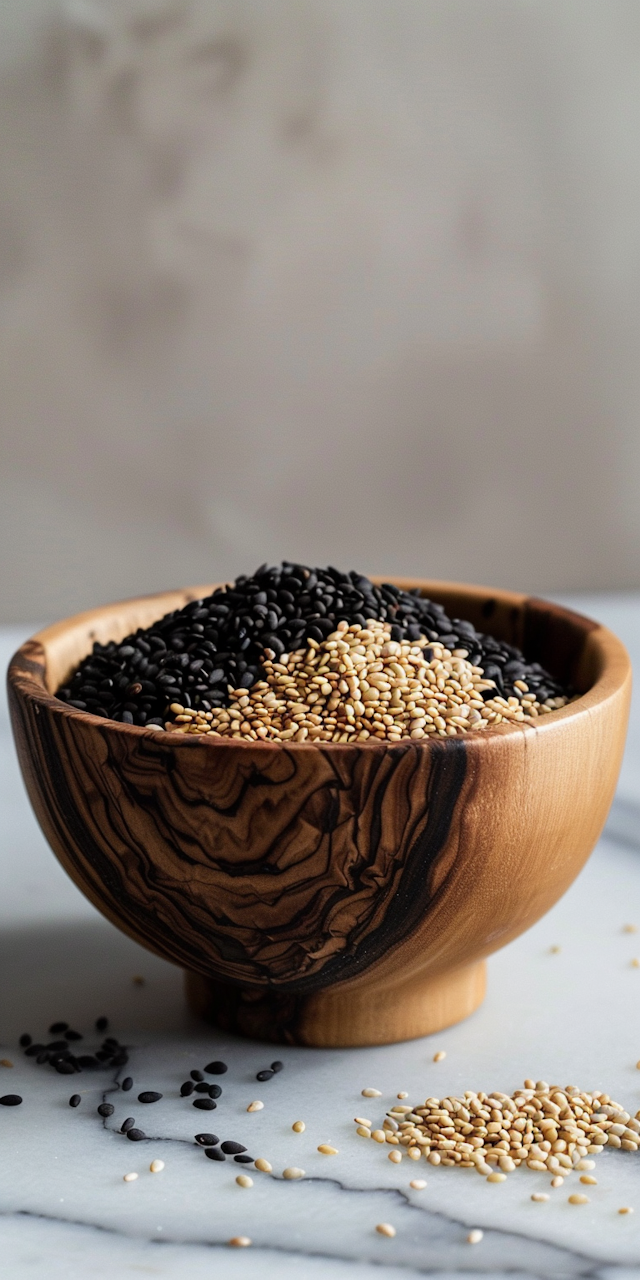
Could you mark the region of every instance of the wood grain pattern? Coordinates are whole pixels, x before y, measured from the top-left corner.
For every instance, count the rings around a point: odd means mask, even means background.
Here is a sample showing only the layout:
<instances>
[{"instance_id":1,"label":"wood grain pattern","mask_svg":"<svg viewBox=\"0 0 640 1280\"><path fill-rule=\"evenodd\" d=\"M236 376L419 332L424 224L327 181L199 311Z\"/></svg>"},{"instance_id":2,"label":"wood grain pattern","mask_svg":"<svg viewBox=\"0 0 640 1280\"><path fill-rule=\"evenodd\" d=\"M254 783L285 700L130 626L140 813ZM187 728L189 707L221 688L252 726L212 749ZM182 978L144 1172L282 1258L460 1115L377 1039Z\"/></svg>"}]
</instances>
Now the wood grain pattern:
<instances>
[{"instance_id":1,"label":"wood grain pattern","mask_svg":"<svg viewBox=\"0 0 640 1280\"><path fill-rule=\"evenodd\" d=\"M435 1031L472 1011L484 996L484 957L533 923L570 885L600 834L615 788L625 736L630 690L629 660L621 643L602 627L556 606L510 593L449 584L396 580L402 587L417 587L484 630L518 645L585 693L578 701L534 726L514 725L452 739L353 744L259 743L165 735L95 717L59 702L51 693L98 639L117 638L212 589L200 587L105 607L55 625L26 643L13 658L9 674L11 711L21 767L36 814L52 847L77 884L104 914L138 941L188 970L188 1000L204 1015L245 1034L309 1044L382 1043Z\"/></svg>"}]
</instances>

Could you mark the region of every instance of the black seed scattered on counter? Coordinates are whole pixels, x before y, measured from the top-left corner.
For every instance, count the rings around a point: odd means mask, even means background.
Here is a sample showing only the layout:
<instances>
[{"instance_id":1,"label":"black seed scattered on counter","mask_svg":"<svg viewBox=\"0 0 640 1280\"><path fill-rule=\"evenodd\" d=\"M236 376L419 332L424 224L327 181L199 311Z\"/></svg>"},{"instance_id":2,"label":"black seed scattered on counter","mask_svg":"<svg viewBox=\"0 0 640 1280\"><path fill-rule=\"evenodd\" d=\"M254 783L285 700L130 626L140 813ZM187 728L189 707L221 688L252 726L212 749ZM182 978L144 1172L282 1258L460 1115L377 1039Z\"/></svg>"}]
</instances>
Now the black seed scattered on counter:
<instances>
[{"instance_id":1,"label":"black seed scattered on counter","mask_svg":"<svg viewBox=\"0 0 640 1280\"><path fill-rule=\"evenodd\" d=\"M145 1104L150 1104L158 1101L163 1097L162 1093L153 1091L144 1091L138 1095L138 1102Z\"/></svg>"},{"instance_id":2,"label":"black seed scattered on counter","mask_svg":"<svg viewBox=\"0 0 640 1280\"><path fill-rule=\"evenodd\" d=\"M0 1105L7 1106L16 1106L21 1104L23 1100L21 1096L16 1094L8 1094L0 1097Z\"/></svg>"},{"instance_id":3,"label":"black seed scattered on counter","mask_svg":"<svg viewBox=\"0 0 640 1280\"><path fill-rule=\"evenodd\" d=\"M20 1046L26 1049L32 1044L32 1037L27 1033L23 1033L20 1037L19 1042Z\"/></svg>"},{"instance_id":4,"label":"black seed scattered on counter","mask_svg":"<svg viewBox=\"0 0 640 1280\"><path fill-rule=\"evenodd\" d=\"M106 1118L113 1115L115 1108L112 1104L108 1103L103 1103L98 1106L97 1111L99 1115Z\"/></svg>"},{"instance_id":5,"label":"black seed scattered on counter","mask_svg":"<svg viewBox=\"0 0 640 1280\"><path fill-rule=\"evenodd\" d=\"M31 1043L25 1050L25 1056L34 1057L41 1053L45 1050L46 1046L42 1044L35 1043Z\"/></svg>"},{"instance_id":6,"label":"black seed scattered on counter","mask_svg":"<svg viewBox=\"0 0 640 1280\"><path fill-rule=\"evenodd\" d=\"M83 1038L82 1034L72 1029L70 1029L64 1033L66 1041L71 1042L82 1040Z\"/></svg>"},{"instance_id":7,"label":"black seed scattered on counter","mask_svg":"<svg viewBox=\"0 0 640 1280\"><path fill-rule=\"evenodd\" d=\"M132 1117L127 1117L123 1122L121 1126L121 1133L128 1134L130 1130L134 1129L135 1123L135 1119Z\"/></svg>"},{"instance_id":8,"label":"black seed scattered on counter","mask_svg":"<svg viewBox=\"0 0 640 1280\"><path fill-rule=\"evenodd\" d=\"M50 1052L68 1052L68 1046L66 1040L58 1040L47 1044L46 1049Z\"/></svg>"},{"instance_id":9,"label":"black seed scattered on counter","mask_svg":"<svg viewBox=\"0 0 640 1280\"><path fill-rule=\"evenodd\" d=\"M219 1161L225 1161L226 1157L222 1151L217 1145L212 1147L205 1147L204 1152L205 1156L212 1160Z\"/></svg>"},{"instance_id":10,"label":"black seed scattered on counter","mask_svg":"<svg viewBox=\"0 0 640 1280\"><path fill-rule=\"evenodd\" d=\"M77 1094L73 1094L69 1099L69 1107L75 1108L79 1106L81 1102L81 1095Z\"/></svg>"},{"instance_id":11,"label":"black seed scattered on counter","mask_svg":"<svg viewBox=\"0 0 640 1280\"><path fill-rule=\"evenodd\" d=\"M221 1150L226 1154L233 1155L245 1153L247 1149L241 1144L232 1140L225 1140L221 1145Z\"/></svg>"},{"instance_id":12,"label":"black seed scattered on counter","mask_svg":"<svg viewBox=\"0 0 640 1280\"><path fill-rule=\"evenodd\" d=\"M36 1062L38 1065L42 1065L50 1061L50 1056L48 1052L45 1051L37 1055Z\"/></svg>"},{"instance_id":13,"label":"black seed scattered on counter","mask_svg":"<svg viewBox=\"0 0 640 1280\"><path fill-rule=\"evenodd\" d=\"M275 1073L272 1069L265 1069L257 1072L256 1079L260 1082L264 1082L272 1078Z\"/></svg>"},{"instance_id":14,"label":"black seed scattered on counter","mask_svg":"<svg viewBox=\"0 0 640 1280\"><path fill-rule=\"evenodd\" d=\"M55 1062L55 1070L60 1074L75 1074L75 1067L73 1063L67 1060L63 1060Z\"/></svg>"},{"instance_id":15,"label":"black seed scattered on counter","mask_svg":"<svg viewBox=\"0 0 640 1280\"><path fill-rule=\"evenodd\" d=\"M234 1161L238 1163L245 1164L250 1164L254 1163L254 1158L248 1155L244 1154L236 1154L234 1157Z\"/></svg>"},{"instance_id":16,"label":"black seed scattered on counter","mask_svg":"<svg viewBox=\"0 0 640 1280\"><path fill-rule=\"evenodd\" d=\"M180 1091L180 1095L183 1097L187 1097L191 1095L194 1091L195 1086L193 1081L189 1080L184 1082L181 1086Z\"/></svg>"},{"instance_id":17,"label":"black seed scattered on counter","mask_svg":"<svg viewBox=\"0 0 640 1280\"><path fill-rule=\"evenodd\" d=\"M107 1029L108 1025L108 1020L106 1016L101 1016L96 1019L95 1026L96 1030L101 1032Z\"/></svg>"},{"instance_id":18,"label":"black seed scattered on counter","mask_svg":"<svg viewBox=\"0 0 640 1280\"><path fill-rule=\"evenodd\" d=\"M222 1087L216 1084L208 1085L208 1089L209 1097L213 1099L219 1098L222 1094Z\"/></svg>"},{"instance_id":19,"label":"black seed scattered on counter","mask_svg":"<svg viewBox=\"0 0 640 1280\"><path fill-rule=\"evenodd\" d=\"M112 1066L122 1066L128 1064L128 1054L125 1052L120 1052L113 1057L112 1062Z\"/></svg>"},{"instance_id":20,"label":"black seed scattered on counter","mask_svg":"<svg viewBox=\"0 0 640 1280\"><path fill-rule=\"evenodd\" d=\"M448 617L443 606L421 596L418 589L407 592L387 582L378 586L357 571L343 572L333 567L316 569L286 561L277 567L261 566L252 576L240 575L232 586L219 588L211 596L191 603L119 642L94 643L93 650L55 695L76 708L130 724L163 726L172 702L194 710L212 711L228 703L230 689L249 688L263 675L262 663L265 647L278 656L304 647L307 638L321 643L341 621L362 626L370 618L390 624L392 639L439 641L450 649L463 648L490 679L494 679L500 697L514 696L514 680L524 680L534 695L541 689L551 698L568 692L536 662L529 662L516 647L480 633L467 620ZM495 671L489 676L488 663Z\"/></svg>"},{"instance_id":21,"label":"black seed scattered on counter","mask_svg":"<svg viewBox=\"0 0 640 1280\"><path fill-rule=\"evenodd\" d=\"M215 1146L219 1144L219 1139L216 1135L208 1133L195 1134L195 1141L200 1145L205 1146Z\"/></svg>"},{"instance_id":22,"label":"black seed scattered on counter","mask_svg":"<svg viewBox=\"0 0 640 1280\"><path fill-rule=\"evenodd\" d=\"M217 1105L215 1101L209 1098L199 1098L194 1100L192 1104L197 1109L210 1111L216 1109Z\"/></svg>"},{"instance_id":23,"label":"black seed scattered on counter","mask_svg":"<svg viewBox=\"0 0 640 1280\"><path fill-rule=\"evenodd\" d=\"M133 1083L133 1079L130 1077L125 1077L122 1082L121 1087L122 1091L126 1092L132 1089Z\"/></svg>"},{"instance_id":24,"label":"black seed scattered on counter","mask_svg":"<svg viewBox=\"0 0 640 1280\"><path fill-rule=\"evenodd\" d=\"M77 1062L82 1069L94 1069L100 1066L98 1059L94 1055L84 1054L78 1057Z\"/></svg>"},{"instance_id":25,"label":"black seed scattered on counter","mask_svg":"<svg viewBox=\"0 0 640 1280\"><path fill-rule=\"evenodd\" d=\"M146 1136L143 1131L133 1127L127 1130L126 1135L129 1140L134 1141L139 1141L145 1139Z\"/></svg>"},{"instance_id":26,"label":"black seed scattered on counter","mask_svg":"<svg viewBox=\"0 0 640 1280\"><path fill-rule=\"evenodd\" d=\"M120 1047L118 1039L112 1036L105 1037L103 1044L103 1047L116 1049Z\"/></svg>"},{"instance_id":27,"label":"black seed scattered on counter","mask_svg":"<svg viewBox=\"0 0 640 1280\"><path fill-rule=\"evenodd\" d=\"M221 1061L214 1061L205 1066L204 1071L209 1074L220 1075L225 1074L228 1070L227 1065Z\"/></svg>"},{"instance_id":28,"label":"black seed scattered on counter","mask_svg":"<svg viewBox=\"0 0 640 1280\"><path fill-rule=\"evenodd\" d=\"M197 1082L194 1087L194 1091L199 1094L205 1094L209 1095L209 1091L210 1087L207 1082Z\"/></svg>"},{"instance_id":29,"label":"black seed scattered on counter","mask_svg":"<svg viewBox=\"0 0 640 1280\"><path fill-rule=\"evenodd\" d=\"M59 1034L65 1032L69 1027L69 1023L60 1021L52 1024L49 1028L49 1033L54 1035Z\"/></svg>"},{"instance_id":30,"label":"black seed scattered on counter","mask_svg":"<svg viewBox=\"0 0 640 1280\"><path fill-rule=\"evenodd\" d=\"M271 1063L271 1068L270 1068L273 1073L277 1073L281 1071L284 1067L284 1063L278 1060Z\"/></svg>"},{"instance_id":31,"label":"black seed scattered on counter","mask_svg":"<svg viewBox=\"0 0 640 1280\"><path fill-rule=\"evenodd\" d=\"M192 1069L190 1073L191 1079L196 1082L200 1082L204 1081L204 1075L202 1071L196 1069Z\"/></svg>"}]
</instances>

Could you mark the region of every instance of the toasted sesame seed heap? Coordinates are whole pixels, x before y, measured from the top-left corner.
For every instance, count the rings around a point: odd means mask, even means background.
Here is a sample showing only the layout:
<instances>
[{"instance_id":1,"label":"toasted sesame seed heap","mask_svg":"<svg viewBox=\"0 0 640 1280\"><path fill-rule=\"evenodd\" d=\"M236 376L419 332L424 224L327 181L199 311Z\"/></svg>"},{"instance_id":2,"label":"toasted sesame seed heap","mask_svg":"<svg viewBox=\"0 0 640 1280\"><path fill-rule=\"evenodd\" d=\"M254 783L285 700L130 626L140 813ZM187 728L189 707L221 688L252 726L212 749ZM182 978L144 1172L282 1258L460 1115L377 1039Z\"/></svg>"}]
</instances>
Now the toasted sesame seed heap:
<instances>
[{"instance_id":1,"label":"toasted sesame seed heap","mask_svg":"<svg viewBox=\"0 0 640 1280\"><path fill-rule=\"evenodd\" d=\"M252 577L240 576L233 585L217 589L209 597L193 601L118 642L95 643L91 652L58 690L57 697L76 709L134 725L163 729L172 703L188 711L213 712L234 703L234 691L250 689L266 680L265 657L277 661L305 651L312 641L319 645L331 637L340 623L369 629L372 622L388 624L393 643L437 644L452 655L463 648L470 664L480 670L505 703L524 692L523 684L541 706L554 711L559 697L565 702L567 690L538 663L528 661L516 647L479 632L466 620L448 617L443 606L422 596L418 589L407 592L389 583L378 586L359 573L308 567L286 562L276 567L261 566Z\"/></svg>"},{"instance_id":2,"label":"toasted sesame seed heap","mask_svg":"<svg viewBox=\"0 0 640 1280\"><path fill-rule=\"evenodd\" d=\"M398 1161L404 1153L415 1160L424 1155L430 1164L473 1168L496 1182L523 1163L532 1170L552 1173L555 1187L573 1170L593 1169L595 1163L586 1157L598 1154L605 1145L628 1151L637 1151L640 1144L640 1111L635 1118L604 1092L581 1092L573 1086L563 1088L540 1081L525 1080L525 1087L512 1095L466 1091L463 1097L427 1098L423 1106L396 1105L388 1111L380 1129L371 1129L371 1122L356 1117L357 1134L391 1146L389 1157Z\"/></svg>"},{"instance_id":3,"label":"toasted sesame seed heap","mask_svg":"<svg viewBox=\"0 0 640 1280\"><path fill-rule=\"evenodd\" d=\"M264 678L248 689L231 690L230 706L207 712L171 705L176 720L165 725L184 733L250 740L352 742L376 738L390 741L462 734L506 722L530 721L567 701L566 697L553 699L553 707L541 704L524 681L515 681L516 696L502 698L494 681L485 679L481 668L470 663L467 648L450 650L438 642L428 643L426 638L393 640L391 624L368 619L365 626L343 622L324 641L308 640L307 647L278 657L269 649L264 661Z\"/></svg>"}]
</instances>

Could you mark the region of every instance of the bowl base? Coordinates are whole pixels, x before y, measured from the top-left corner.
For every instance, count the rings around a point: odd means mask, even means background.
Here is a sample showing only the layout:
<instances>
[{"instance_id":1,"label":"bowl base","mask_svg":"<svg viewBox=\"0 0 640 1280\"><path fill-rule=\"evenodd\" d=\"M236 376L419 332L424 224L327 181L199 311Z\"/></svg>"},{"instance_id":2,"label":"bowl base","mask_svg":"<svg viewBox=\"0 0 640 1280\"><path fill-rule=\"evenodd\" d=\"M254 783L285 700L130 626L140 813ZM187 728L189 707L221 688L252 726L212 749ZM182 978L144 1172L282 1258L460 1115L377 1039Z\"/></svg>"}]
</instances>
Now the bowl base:
<instances>
[{"instance_id":1,"label":"bowl base","mask_svg":"<svg viewBox=\"0 0 640 1280\"><path fill-rule=\"evenodd\" d=\"M190 1008L201 1017L227 1031L268 1042L317 1047L355 1047L394 1043L435 1033L469 1016L483 1002L486 986L486 966L484 960L435 977L406 979L374 987L336 988L308 995L289 994L259 987L241 988L188 971L185 975L186 996Z\"/></svg>"}]
</instances>

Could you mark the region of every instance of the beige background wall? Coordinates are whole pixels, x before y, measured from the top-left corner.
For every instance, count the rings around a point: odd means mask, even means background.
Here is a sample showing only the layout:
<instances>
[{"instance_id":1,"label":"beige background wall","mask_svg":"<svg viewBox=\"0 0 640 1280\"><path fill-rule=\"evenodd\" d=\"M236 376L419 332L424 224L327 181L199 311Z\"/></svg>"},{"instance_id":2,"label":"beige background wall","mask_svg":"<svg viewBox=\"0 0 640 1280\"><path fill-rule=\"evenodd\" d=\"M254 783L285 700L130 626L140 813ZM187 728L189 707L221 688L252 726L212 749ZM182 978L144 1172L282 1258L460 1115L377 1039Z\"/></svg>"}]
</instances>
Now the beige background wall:
<instances>
[{"instance_id":1,"label":"beige background wall","mask_svg":"<svg viewBox=\"0 0 640 1280\"><path fill-rule=\"evenodd\" d=\"M61 8L42 0L0 3L0 619L45 619L116 596L232 574L283 555L367 570L477 579L540 590L640 586L640 8L635 0L155 0L78 0Z\"/></svg>"}]
</instances>

